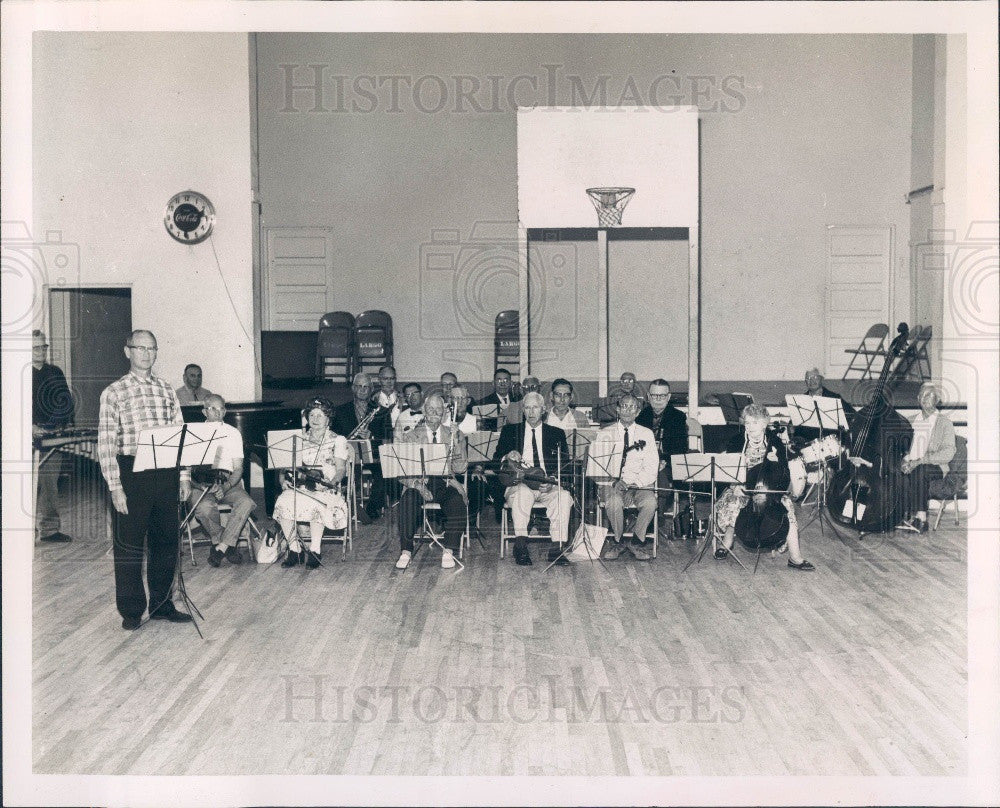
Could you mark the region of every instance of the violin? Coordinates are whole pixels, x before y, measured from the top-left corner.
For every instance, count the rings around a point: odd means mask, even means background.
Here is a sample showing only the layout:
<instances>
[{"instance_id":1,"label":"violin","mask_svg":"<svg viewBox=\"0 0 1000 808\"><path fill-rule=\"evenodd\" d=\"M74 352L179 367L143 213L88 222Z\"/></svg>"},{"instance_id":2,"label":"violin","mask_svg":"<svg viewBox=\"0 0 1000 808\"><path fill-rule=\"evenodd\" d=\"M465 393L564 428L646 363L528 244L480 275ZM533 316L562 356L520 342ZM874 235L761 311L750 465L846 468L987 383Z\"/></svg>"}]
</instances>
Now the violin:
<instances>
[{"instance_id":1,"label":"violin","mask_svg":"<svg viewBox=\"0 0 1000 808\"><path fill-rule=\"evenodd\" d=\"M321 471L313 467L301 465L294 470L301 483L304 479L306 488L313 491L317 490L317 486L322 486L328 488L334 488L338 487L339 483L334 481L327 480L323 475ZM291 469L284 472L285 479L290 482L293 482L293 473Z\"/></svg>"},{"instance_id":2,"label":"violin","mask_svg":"<svg viewBox=\"0 0 1000 808\"><path fill-rule=\"evenodd\" d=\"M542 484L557 486L559 482L556 478L546 474L542 468L529 466L521 461L505 460L497 475L504 488L523 483L536 492Z\"/></svg>"}]
</instances>

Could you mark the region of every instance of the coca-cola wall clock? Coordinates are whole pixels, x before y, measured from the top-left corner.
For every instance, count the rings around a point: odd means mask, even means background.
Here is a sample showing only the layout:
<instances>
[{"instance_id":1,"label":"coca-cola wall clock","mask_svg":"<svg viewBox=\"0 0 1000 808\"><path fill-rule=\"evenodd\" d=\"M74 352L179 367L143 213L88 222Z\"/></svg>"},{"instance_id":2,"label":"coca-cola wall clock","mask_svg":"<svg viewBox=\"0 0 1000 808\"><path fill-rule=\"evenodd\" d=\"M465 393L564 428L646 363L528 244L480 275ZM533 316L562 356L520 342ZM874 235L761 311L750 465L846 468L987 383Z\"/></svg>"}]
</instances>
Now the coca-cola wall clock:
<instances>
[{"instance_id":1,"label":"coca-cola wall clock","mask_svg":"<svg viewBox=\"0 0 1000 808\"><path fill-rule=\"evenodd\" d=\"M177 241L188 244L196 244L208 237L212 230L215 219L215 209L205 195L189 190L176 194L168 201L164 217L164 224L168 233Z\"/></svg>"}]
</instances>

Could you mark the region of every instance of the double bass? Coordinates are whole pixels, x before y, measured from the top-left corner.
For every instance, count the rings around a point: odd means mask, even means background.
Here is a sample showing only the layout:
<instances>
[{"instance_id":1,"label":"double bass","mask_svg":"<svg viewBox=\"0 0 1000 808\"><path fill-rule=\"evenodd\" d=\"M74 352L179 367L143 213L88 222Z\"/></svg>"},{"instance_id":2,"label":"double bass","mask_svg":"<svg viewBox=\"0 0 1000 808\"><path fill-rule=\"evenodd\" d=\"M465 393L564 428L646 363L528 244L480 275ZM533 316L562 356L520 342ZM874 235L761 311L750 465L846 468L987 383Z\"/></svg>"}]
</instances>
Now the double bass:
<instances>
[{"instance_id":1,"label":"double bass","mask_svg":"<svg viewBox=\"0 0 1000 808\"><path fill-rule=\"evenodd\" d=\"M837 524L857 530L859 534L888 532L893 529L904 515L901 496L900 463L912 439L912 428L908 420L895 411L885 396L885 389L894 359L901 354L908 340L908 325L900 322L897 335L890 345L871 399L855 416L851 425L853 440L848 463L832 475L827 493L827 505L830 518Z\"/></svg>"}]
</instances>

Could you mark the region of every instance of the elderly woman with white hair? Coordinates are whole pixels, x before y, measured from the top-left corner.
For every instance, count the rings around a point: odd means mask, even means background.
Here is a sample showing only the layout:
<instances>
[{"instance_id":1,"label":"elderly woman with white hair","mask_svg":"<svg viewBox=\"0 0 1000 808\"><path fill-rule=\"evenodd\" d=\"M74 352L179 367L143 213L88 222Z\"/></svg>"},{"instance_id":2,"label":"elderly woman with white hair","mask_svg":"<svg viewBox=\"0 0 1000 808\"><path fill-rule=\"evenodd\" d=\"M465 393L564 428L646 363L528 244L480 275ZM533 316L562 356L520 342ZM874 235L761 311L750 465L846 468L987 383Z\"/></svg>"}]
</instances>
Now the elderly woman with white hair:
<instances>
[{"instance_id":1,"label":"elderly woman with white hair","mask_svg":"<svg viewBox=\"0 0 1000 808\"><path fill-rule=\"evenodd\" d=\"M941 400L936 386L929 381L921 386L918 395L919 412L911 420L913 436L909 450L901 463L900 469L904 475L902 489L906 509L910 519L903 523L919 533L924 533L928 530L927 513L930 483L936 480L941 480L948 471L948 465L956 451L955 431L952 422L936 408Z\"/></svg>"},{"instance_id":2,"label":"elderly woman with white hair","mask_svg":"<svg viewBox=\"0 0 1000 808\"><path fill-rule=\"evenodd\" d=\"M737 520L741 511L753 500L756 505L763 506L768 498L778 498L787 515L788 527L787 535L783 543L773 549L784 553L786 547L789 555L788 567L801 571L813 571L816 567L802 557L794 506L787 493L769 494L753 493L758 486L770 492L786 492L790 483L787 456L787 435L769 429L770 417L765 407L750 403L741 413L742 430L728 443L727 452L742 453L745 459L746 481L744 485L731 485L717 502L715 515L716 559L724 559L735 541Z\"/></svg>"}]
</instances>

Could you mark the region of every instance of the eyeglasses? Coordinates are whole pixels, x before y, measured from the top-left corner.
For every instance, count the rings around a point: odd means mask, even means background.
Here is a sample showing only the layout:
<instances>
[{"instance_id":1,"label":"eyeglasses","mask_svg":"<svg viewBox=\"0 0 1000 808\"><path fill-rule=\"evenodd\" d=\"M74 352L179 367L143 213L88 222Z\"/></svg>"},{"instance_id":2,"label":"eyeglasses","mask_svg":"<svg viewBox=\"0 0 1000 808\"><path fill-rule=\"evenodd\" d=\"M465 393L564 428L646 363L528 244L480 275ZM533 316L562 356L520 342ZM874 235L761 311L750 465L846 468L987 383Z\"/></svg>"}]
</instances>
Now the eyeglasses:
<instances>
[{"instance_id":1,"label":"eyeglasses","mask_svg":"<svg viewBox=\"0 0 1000 808\"><path fill-rule=\"evenodd\" d=\"M667 399L670 397L670 393L662 394L655 394L651 393L647 395L651 399Z\"/></svg>"},{"instance_id":2,"label":"eyeglasses","mask_svg":"<svg viewBox=\"0 0 1000 808\"><path fill-rule=\"evenodd\" d=\"M153 347L137 345L127 345L128 348L144 353L156 353L158 349L154 345Z\"/></svg>"}]
</instances>

